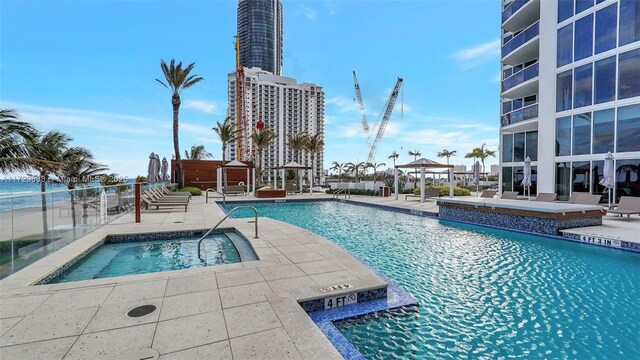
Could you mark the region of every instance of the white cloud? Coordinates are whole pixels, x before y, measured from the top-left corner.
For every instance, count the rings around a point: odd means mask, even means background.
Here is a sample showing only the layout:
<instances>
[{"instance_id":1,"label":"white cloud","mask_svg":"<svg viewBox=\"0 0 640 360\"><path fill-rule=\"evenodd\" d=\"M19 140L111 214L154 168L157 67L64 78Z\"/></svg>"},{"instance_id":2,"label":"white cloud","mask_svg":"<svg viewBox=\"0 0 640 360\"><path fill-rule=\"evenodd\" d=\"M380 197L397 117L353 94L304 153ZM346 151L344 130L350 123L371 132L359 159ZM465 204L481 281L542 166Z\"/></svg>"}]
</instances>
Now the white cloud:
<instances>
[{"instance_id":1,"label":"white cloud","mask_svg":"<svg viewBox=\"0 0 640 360\"><path fill-rule=\"evenodd\" d=\"M317 11L314 9L306 7L303 7L302 10L302 14L307 18L310 20L315 21L317 16Z\"/></svg>"},{"instance_id":2,"label":"white cloud","mask_svg":"<svg viewBox=\"0 0 640 360\"><path fill-rule=\"evenodd\" d=\"M325 100L325 105L330 105L336 108L340 113L349 112L359 112L358 107L356 103L353 98L350 98L343 96L338 95Z\"/></svg>"},{"instance_id":3,"label":"white cloud","mask_svg":"<svg viewBox=\"0 0 640 360\"><path fill-rule=\"evenodd\" d=\"M455 61L461 66L463 70L468 70L491 61L497 60L500 54L500 40L498 39L489 42L458 50L452 56Z\"/></svg>"},{"instance_id":4,"label":"white cloud","mask_svg":"<svg viewBox=\"0 0 640 360\"><path fill-rule=\"evenodd\" d=\"M501 72L497 72L495 76L491 78L491 82L496 83L500 83L501 79Z\"/></svg>"},{"instance_id":5,"label":"white cloud","mask_svg":"<svg viewBox=\"0 0 640 360\"><path fill-rule=\"evenodd\" d=\"M219 113L218 105L213 102L202 100L187 100L183 102L185 108L198 110L207 113L215 114Z\"/></svg>"}]
</instances>

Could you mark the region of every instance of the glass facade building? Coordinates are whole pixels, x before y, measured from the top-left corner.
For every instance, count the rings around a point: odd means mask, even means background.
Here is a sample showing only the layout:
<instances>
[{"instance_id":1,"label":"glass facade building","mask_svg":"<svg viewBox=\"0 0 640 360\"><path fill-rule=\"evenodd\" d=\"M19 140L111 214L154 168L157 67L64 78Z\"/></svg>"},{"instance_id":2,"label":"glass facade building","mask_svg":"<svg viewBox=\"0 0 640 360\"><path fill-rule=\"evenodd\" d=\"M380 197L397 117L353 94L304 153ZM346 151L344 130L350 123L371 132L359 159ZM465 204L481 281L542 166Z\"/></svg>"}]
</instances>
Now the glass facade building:
<instances>
[{"instance_id":1,"label":"glass facade building","mask_svg":"<svg viewBox=\"0 0 640 360\"><path fill-rule=\"evenodd\" d=\"M640 0L504 0L501 31L503 48L508 47L508 52L502 51L501 68L502 76L500 136L501 191L514 190L522 192L521 181L524 158L530 156L535 173L535 189L540 192L556 192L560 201L566 199L575 191L603 195L604 188L598 184L603 176L604 156L610 151L615 157L615 180L614 197L616 201L622 196L640 196ZM535 24L539 29L538 34L521 43L510 44ZM514 75L523 72L528 64L536 64L536 70L514 85ZM528 106L537 110L529 116L514 116Z\"/></svg>"},{"instance_id":2,"label":"glass facade building","mask_svg":"<svg viewBox=\"0 0 640 360\"><path fill-rule=\"evenodd\" d=\"M275 75L281 75L283 56L282 50L283 28L282 4L280 0L239 0L238 4L237 21L237 33L240 38L240 64L245 68L258 67Z\"/></svg>"}]
</instances>

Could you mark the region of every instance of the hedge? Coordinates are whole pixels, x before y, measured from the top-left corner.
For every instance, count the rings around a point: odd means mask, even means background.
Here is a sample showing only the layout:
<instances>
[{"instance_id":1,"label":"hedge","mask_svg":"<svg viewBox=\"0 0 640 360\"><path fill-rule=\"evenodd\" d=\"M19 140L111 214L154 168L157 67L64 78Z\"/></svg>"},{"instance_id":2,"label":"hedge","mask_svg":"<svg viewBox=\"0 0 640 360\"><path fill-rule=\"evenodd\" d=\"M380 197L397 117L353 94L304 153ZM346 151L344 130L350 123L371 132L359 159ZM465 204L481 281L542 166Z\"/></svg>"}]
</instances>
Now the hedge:
<instances>
[{"instance_id":1,"label":"hedge","mask_svg":"<svg viewBox=\"0 0 640 360\"><path fill-rule=\"evenodd\" d=\"M450 190L449 186L426 186L425 189L434 189L438 190L440 196L444 197L445 196L449 196L449 192ZM454 187L454 196L470 196L471 194L469 190L464 188L459 187L455 186L457 187ZM413 191L414 195L419 195L420 193L420 188L418 187Z\"/></svg>"}]
</instances>

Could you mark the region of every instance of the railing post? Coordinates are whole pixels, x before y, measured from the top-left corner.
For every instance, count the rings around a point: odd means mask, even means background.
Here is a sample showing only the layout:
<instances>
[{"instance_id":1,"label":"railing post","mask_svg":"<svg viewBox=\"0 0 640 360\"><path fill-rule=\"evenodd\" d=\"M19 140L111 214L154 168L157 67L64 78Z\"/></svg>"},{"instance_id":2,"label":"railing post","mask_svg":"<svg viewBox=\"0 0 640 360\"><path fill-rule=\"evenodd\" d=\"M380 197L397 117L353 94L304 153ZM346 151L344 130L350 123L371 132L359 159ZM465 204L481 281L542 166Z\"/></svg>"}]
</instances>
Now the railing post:
<instances>
[{"instance_id":1,"label":"railing post","mask_svg":"<svg viewBox=\"0 0 640 360\"><path fill-rule=\"evenodd\" d=\"M141 184L139 183L135 183L135 222L140 224L141 220Z\"/></svg>"}]
</instances>

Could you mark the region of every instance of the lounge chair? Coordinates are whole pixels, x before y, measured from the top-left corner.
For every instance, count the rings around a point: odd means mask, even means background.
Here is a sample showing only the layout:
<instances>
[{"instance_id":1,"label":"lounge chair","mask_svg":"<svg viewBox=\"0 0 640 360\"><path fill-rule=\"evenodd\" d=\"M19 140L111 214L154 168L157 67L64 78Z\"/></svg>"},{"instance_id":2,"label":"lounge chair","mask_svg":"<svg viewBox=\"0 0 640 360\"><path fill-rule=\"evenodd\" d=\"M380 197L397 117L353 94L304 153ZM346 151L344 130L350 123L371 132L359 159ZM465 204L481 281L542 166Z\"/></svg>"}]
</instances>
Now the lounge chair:
<instances>
[{"instance_id":1,"label":"lounge chair","mask_svg":"<svg viewBox=\"0 0 640 360\"><path fill-rule=\"evenodd\" d=\"M573 192L569 198L566 202L567 203L577 203L578 200L584 195L589 195L589 193L585 192Z\"/></svg>"},{"instance_id":2,"label":"lounge chair","mask_svg":"<svg viewBox=\"0 0 640 360\"><path fill-rule=\"evenodd\" d=\"M152 207L156 207L156 211L157 210L161 207L173 207L184 206L185 210L186 213L187 210L188 202L160 202L154 201L150 199L145 195L141 195L141 199L142 205L144 208L148 210L150 206Z\"/></svg>"},{"instance_id":3,"label":"lounge chair","mask_svg":"<svg viewBox=\"0 0 640 360\"><path fill-rule=\"evenodd\" d=\"M628 220L626 221L630 222L630 214L640 214L640 197L622 196L616 208L607 211L611 213L618 214L622 217L623 215L627 215Z\"/></svg>"},{"instance_id":4,"label":"lounge chair","mask_svg":"<svg viewBox=\"0 0 640 360\"><path fill-rule=\"evenodd\" d=\"M493 198L497 193L497 191L495 190L485 190L481 193L480 197L483 198Z\"/></svg>"},{"instance_id":5,"label":"lounge chair","mask_svg":"<svg viewBox=\"0 0 640 360\"><path fill-rule=\"evenodd\" d=\"M437 197L440 197L439 192L437 189L426 189L424 190L425 198ZM409 197L416 198L420 198L420 194L415 195L413 194L409 194L404 196L406 201Z\"/></svg>"},{"instance_id":6,"label":"lounge chair","mask_svg":"<svg viewBox=\"0 0 640 360\"><path fill-rule=\"evenodd\" d=\"M548 202L552 202L556 199L557 195L556 193L540 193L536 196L537 197L531 200L535 201Z\"/></svg>"},{"instance_id":7,"label":"lounge chair","mask_svg":"<svg viewBox=\"0 0 640 360\"><path fill-rule=\"evenodd\" d=\"M287 194L292 194L299 193L301 192L299 188L294 184L285 184L285 190Z\"/></svg>"},{"instance_id":8,"label":"lounge chair","mask_svg":"<svg viewBox=\"0 0 640 360\"><path fill-rule=\"evenodd\" d=\"M229 185L223 188L223 193L226 195L244 195L245 193L245 189L243 185L233 185L229 186Z\"/></svg>"},{"instance_id":9,"label":"lounge chair","mask_svg":"<svg viewBox=\"0 0 640 360\"><path fill-rule=\"evenodd\" d=\"M514 200L517 199L518 193L517 191L504 191L501 196L500 198L503 199L510 199Z\"/></svg>"},{"instance_id":10,"label":"lounge chair","mask_svg":"<svg viewBox=\"0 0 640 360\"><path fill-rule=\"evenodd\" d=\"M586 193L581 193L581 195L577 197L577 200L573 203L577 204L586 205L599 205L602 195L598 195L598 194L593 195Z\"/></svg>"},{"instance_id":11,"label":"lounge chair","mask_svg":"<svg viewBox=\"0 0 640 360\"><path fill-rule=\"evenodd\" d=\"M152 189L150 190L149 190L144 193L151 201L160 202L167 202L180 203L184 202L188 203L189 201L189 197L184 196L180 196L162 195Z\"/></svg>"},{"instance_id":12,"label":"lounge chair","mask_svg":"<svg viewBox=\"0 0 640 360\"><path fill-rule=\"evenodd\" d=\"M187 197L191 198L191 193L184 191L186 192L177 192L169 190L165 185L163 185L158 189L162 194L166 195L185 196L189 196Z\"/></svg>"}]
</instances>

